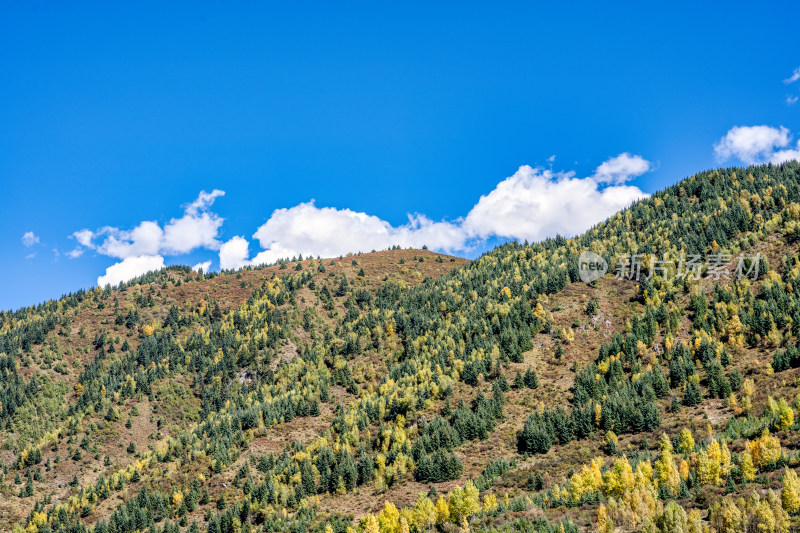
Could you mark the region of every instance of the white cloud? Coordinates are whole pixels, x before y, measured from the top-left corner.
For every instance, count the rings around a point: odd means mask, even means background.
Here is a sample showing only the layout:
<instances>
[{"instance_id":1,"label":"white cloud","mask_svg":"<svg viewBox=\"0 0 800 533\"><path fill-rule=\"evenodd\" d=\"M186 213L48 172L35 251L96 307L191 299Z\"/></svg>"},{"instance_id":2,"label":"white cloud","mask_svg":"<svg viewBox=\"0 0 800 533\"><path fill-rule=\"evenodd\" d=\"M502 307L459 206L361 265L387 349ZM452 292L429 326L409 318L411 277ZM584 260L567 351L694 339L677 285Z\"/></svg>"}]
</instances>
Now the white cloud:
<instances>
[{"instance_id":1,"label":"white cloud","mask_svg":"<svg viewBox=\"0 0 800 533\"><path fill-rule=\"evenodd\" d=\"M155 221L143 221L130 231L108 226L95 231L83 229L72 234L72 238L76 239L80 245L95 250L104 255L121 259L146 255L177 255L187 253L198 248L218 250L221 244L217 239L219 231L224 219L208 210L216 198L224 195L224 191L216 190L209 193L201 191L197 199L185 206L183 217L171 219L163 228ZM98 239L102 240L98 245L94 242Z\"/></svg>"},{"instance_id":2,"label":"white cloud","mask_svg":"<svg viewBox=\"0 0 800 533\"><path fill-rule=\"evenodd\" d=\"M789 84L793 83L799 79L800 79L800 67L797 67L789 78L785 79L784 82L785 84Z\"/></svg>"},{"instance_id":3,"label":"white cloud","mask_svg":"<svg viewBox=\"0 0 800 533\"><path fill-rule=\"evenodd\" d=\"M287 248L279 243L275 243L268 249L260 252L250 261L247 263L255 266L275 263L277 261L281 259L287 259L292 257L296 257L301 253L294 249ZM307 255L315 255L309 252ZM339 256L343 254L335 254Z\"/></svg>"},{"instance_id":4,"label":"white cloud","mask_svg":"<svg viewBox=\"0 0 800 533\"><path fill-rule=\"evenodd\" d=\"M556 157L555 153L547 158L547 162L552 163L555 161Z\"/></svg>"},{"instance_id":5,"label":"white cloud","mask_svg":"<svg viewBox=\"0 0 800 533\"><path fill-rule=\"evenodd\" d=\"M624 153L601 164L591 177L579 179L572 173L555 173L549 170L524 166L479 200L466 217L451 221L434 221L422 215L410 215L408 223L397 227L375 216L351 210L316 206L313 201L288 208L276 209L265 223L253 235L263 250L249 260L249 245L245 238L235 237L223 244L220 253L221 269L270 263L297 255L333 257L348 253L388 248L394 245L419 248L426 245L432 249L451 252L468 250L479 240L495 237L536 240L557 234L576 235L635 201L648 196L637 187L618 184L605 186L607 182L620 183L642 174L651 168L650 163L639 156Z\"/></svg>"},{"instance_id":6,"label":"white cloud","mask_svg":"<svg viewBox=\"0 0 800 533\"><path fill-rule=\"evenodd\" d=\"M799 140L795 148L789 148L782 150L777 151L770 156L769 161L774 164L780 164L788 161L795 160L800 161L800 142Z\"/></svg>"},{"instance_id":7,"label":"white cloud","mask_svg":"<svg viewBox=\"0 0 800 533\"><path fill-rule=\"evenodd\" d=\"M347 209L317 208L312 201L294 207L275 210L267 222L259 228L253 236L265 250L254 257L253 264L271 263L279 259L299 255L319 255L325 257L335 257L346 253L388 248L396 244L405 247L420 247L424 245L441 250L453 250L463 248L464 234L458 224L447 222L435 222L422 215L411 215L407 224L396 227L378 217Z\"/></svg>"},{"instance_id":8,"label":"white cloud","mask_svg":"<svg viewBox=\"0 0 800 533\"><path fill-rule=\"evenodd\" d=\"M209 260L207 261L198 263L192 267L192 271L197 272L201 271L202 269L203 273L208 273L210 270L212 262L213 261Z\"/></svg>"},{"instance_id":9,"label":"white cloud","mask_svg":"<svg viewBox=\"0 0 800 533\"><path fill-rule=\"evenodd\" d=\"M221 270L227 270L268 263L298 255L334 257L349 253L385 249L394 245L419 248L426 244L431 249L449 252L468 251L484 240L495 237L534 241L559 233L568 236L582 232L635 201L648 195L637 187L624 184L629 180L650 170L652 165L642 157L625 152L602 163L590 177L577 178L573 172L560 172L524 166L481 198L465 217L450 221L435 221L421 214L408 215L408 223L395 226L379 217L345 208L317 207L313 200L293 207L274 210L268 219L253 235L262 249L250 260L250 246L246 237L236 236L223 243L217 240L223 219L208 210L222 191L201 192L196 200L184 206L184 215L162 226L155 221L144 221L130 230L107 227L94 231L84 229L73 234L79 245L67 255L77 258L86 248L123 260L108 268L105 275L98 278L98 285L115 284L164 266L164 255L185 253L198 248L218 250ZM195 264L194 269L208 271L212 261Z\"/></svg>"},{"instance_id":10,"label":"white cloud","mask_svg":"<svg viewBox=\"0 0 800 533\"><path fill-rule=\"evenodd\" d=\"M218 197L225 196L225 191L215 189L211 192L201 191L197 199L186 206L184 216L178 219L173 219L165 226L163 239L161 244L164 253L173 254L182 254L201 247L213 250L218 250L221 244L217 239L218 233L224 219L213 213L207 211Z\"/></svg>"},{"instance_id":11,"label":"white cloud","mask_svg":"<svg viewBox=\"0 0 800 533\"><path fill-rule=\"evenodd\" d=\"M249 256L249 244L247 240L240 236L235 236L228 241L222 244L219 251L220 263L220 269L224 270L237 269L249 264L248 258Z\"/></svg>"},{"instance_id":12,"label":"white cloud","mask_svg":"<svg viewBox=\"0 0 800 533\"><path fill-rule=\"evenodd\" d=\"M115 286L122 282L125 282L142 275L148 272L160 270L165 266L163 257L159 255L144 255L140 256L127 257L122 261L107 268L105 275L98 277L97 284L100 288L108 285Z\"/></svg>"},{"instance_id":13,"label":"white cloud","mask_svg":"<svg viewBox=\"0 0 800 533\"><path fill-rule=\"evenodd\" d=\"M40 242L40 238L34 234L35 233L31 231L27 231L22 237L22 242L25 247L30 247Z\"/></svg>"},{"instance_id":14,"label":"white cloud","mask_svg":"<svg viewBox=\"0 0 800 533\"><path fill-rule=\"evenodd\" d=\"M794 104L798 101L798 96L788 96L787 95L786 100L787 105L791 105L790 106Z\"/></svg>"},{"instance_id":15,"label":"white cloud","mask_svg":"<svg viewBox=\"0 0 800 533\"><path fill-rule=\"evenodd\" d=\"M103 285L107 283L116 284L148 271L142 269L146 267L150 270L164 267L163 256L184 254L199 248L218 250L222 243L217 239L224 219L209 210L217 197L224 196L224 191L215 189L211 192L201 191L195 200L185 205L183 215L179 218L173 218L162 226L156 221L143 221L130 230L107 226L94 231L85 228L75 232L70 236L80 244L67 254L70 258L80 257L87 248L107 256L124 260L108 268L105 276L98 277L98 284Z\"/></svg>"},{"instance_id":16,"label":"white cloud","mask_svg":"<svg viewBox=\"0 0 800 533\"><path fill-rule=\"evenodd\" d=\"M94 232L88 229L83 229L73 233L71 237L76 239L81 245L92 248L93 246L92 242L95 236Z\"/></svg>"},{"instance_id":17,"label":"white cloud","mask_svg":"<svg viewBox=\"0 0 800 533\"><path fill-rule=\"evenodd\" d=\"M163 231L156 221L143 221L132 230L126 231L109 227L101 229L98 233L108 235L97 249L100 254L122 259L130 257L145 255L157 255L160 249L163 236Z\"/></svg>"},{"instance_id":18,"label":"white cloud","mask_svg":"<svg viewBox=\"0 0 800 533\"><path fill-rule=\"evenodd\" d=\"M769 161L778 148L784 148L789 144L790 136L789 130L782 126L778 128L762 125L758 126L735 126L718 142L714 146L715 155L721 162L735 158L747 164L757 164Z\"/></svg>"},{"instance_id":19,"label":"white cloud","mask_svg":"<svg viewBox=\"0 0 800 533\"><path fill-rule=\"evenodd\" d=\"M492 192L482 197L469 213L463 223L463 227L469 236L484 238L494 236L533 241L559 234L568 236L580 233L635 201L649 196L637 187L621 185L602 188L595 177L603 168L606 175L618 180L621 175L614 163L607 165L603 163L593 177L583 179L575 178L573 173L554 173L548 170L523 166L512 176L500 183ZM639 170L645 166L638 162L637 166L627 166Z\"/></svg>"},{"instance_id":20,"label":"white cloud","mask_svg":"<svg viewBox=\"0 0 800 533\"><path fill-rule=\"evenodd\" d=\"M185 211L187 214L195 216L204 211L211 206L216 198L226 195L224 191L215 188L212 192L208 193L205 191L201 191L197 199L186 206Z\"/></svg>"},{"instance_id":21,"label":"white cloud","mask_svg":"<svg viewBox=\"0 0 800 533\"><path fill-rule=\"evenodd\" d=\"M625 152L617 156L609 159L598 166L592 178L600 183L621 184L641 175L650 170L651 166L650 162L638 155L632 155L629 153Z\"/></svg>"},{"instance_id":22,"label":"white cloud","mask_svg":"<svg viewBox=\"0 0 800 533\"><path fill-rule=\"evenodd\" d=\"M173 219L165 226L160 248L167 254L182 254L201 247L213 250L218 250L221 243L216 238L223 222L222 218L212 213L191 214L187 211L186 215L179 219Z\"/></svg>"}]
</instances>

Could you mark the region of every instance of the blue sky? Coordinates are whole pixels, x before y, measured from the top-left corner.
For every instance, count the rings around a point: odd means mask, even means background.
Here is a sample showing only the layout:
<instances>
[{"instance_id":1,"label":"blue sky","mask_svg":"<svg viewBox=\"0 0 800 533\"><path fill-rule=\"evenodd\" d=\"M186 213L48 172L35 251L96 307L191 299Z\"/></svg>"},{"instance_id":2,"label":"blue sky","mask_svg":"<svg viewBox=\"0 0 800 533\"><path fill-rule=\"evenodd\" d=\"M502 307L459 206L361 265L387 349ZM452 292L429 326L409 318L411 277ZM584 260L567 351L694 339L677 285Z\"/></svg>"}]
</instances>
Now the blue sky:
<instances>
[{"instance_id":1,"label":"blue sky","mask_svg":"<svg viewBox=\"0 0 800 533\"><path fill-rule=\"evenodd\" d=\"M800 49L796 29L800 8L796 3L629 3L612 7L596 2L538 6L533 3L333 3L122 2L4 2L0 8L0 210L0 310L29 305L82 288L154 265L211 263L212 269L276 257L283 252L334 252L353 246L376 248L387 242L435 247L471 257L501 240L577 231L634 198L655 191L697 171L717 166L793 158L798 151L800 96Z\"/></svg>"}]
</instances>

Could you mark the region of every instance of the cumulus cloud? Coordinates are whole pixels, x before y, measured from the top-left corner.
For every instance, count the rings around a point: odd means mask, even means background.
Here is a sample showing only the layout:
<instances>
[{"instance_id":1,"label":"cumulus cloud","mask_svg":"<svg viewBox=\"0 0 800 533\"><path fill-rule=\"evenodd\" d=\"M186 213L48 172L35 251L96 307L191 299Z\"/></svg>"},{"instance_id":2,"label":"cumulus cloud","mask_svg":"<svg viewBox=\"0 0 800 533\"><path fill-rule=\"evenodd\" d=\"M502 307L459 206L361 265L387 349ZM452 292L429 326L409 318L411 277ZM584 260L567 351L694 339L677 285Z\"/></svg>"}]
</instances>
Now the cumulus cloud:
<instances>
[{"instance_id":1,"label":"cumulus cloud","mask_svg":"<svg viewBox=\"0 0 800 533\"><path fill-rule=\"evenodd\" d=\"M197 199L189 204L185 207L185 212L190 215L197 215L211 206L216 198L226 195L224 191L215 188L212 192L201 191Z\"/></svg>"},{"instance_id":2,"label":"cumulus cloud","mask_svg":"<svg viewBox=\"0 0 800 533\"><path fill-rule=\"evenodd\" d=\"M270 263L280 259L300 254L332 257L354 252L387 248L396 244L405 247L420 247L424 245L441 250L454 250L463 247L463 233L457 224L446 222L435 222L422 215L411 215L407 224L395 227L378 217L347 209L319 208L311 201L294 207L275 210L267 222L259 228L253 236L265 250L254 259L254 264Z\"/></svg>"},{"instance_id":3,"label":"cumulus cloud","mask_svg":"<svg viewBox=\"0 0 800 533\"><path fill-rule=\"evenodd\" d=\"M211 260L207 260L209 261L201 262L196 264L192 267L192 271L197 272L201 271L201 270L205 273L209 272L212 262Z\"/></svg>"},{"instance_id":4,"label":"cumulus cloud","mask_svg":"<svg viewBox=\"0 0 800 533\"><path fill-rule=\"evenodd\" d=\"M795 160L800 161L800 142L799 140L794 148L789 148L777 151L770 156L769 161L774 164L780 164L789 161Z\"/></svg>"},{"instance_id":5,"label":"cumulus cloud","mask_svg":"<svg viewBox=\"0 0 800 533\"><path fill-rule=\"evenodd\" d=\"M798 101L798 96L788 96L787 95L786 100L787 105L791 105L790 106L794 104Z\"/></svg>"},{"instance_id":6,"label":"cumulus cloud","mask_svg":"<svg viewBox=\"0 0 800 533\"><path fill-rule=\"evenodd\" d=\"M160 250L163 237L163 231L156 221L144 221L131 230L121 230L111 227L102 228L98 233L105 236L104 241L97 247L97 251L104 255L122 259L136 256L157 254Z\"/></svg>"},{"instance_id":7,"label":"cumulus cloud","mask_svg":"<svg viewBox=\"0 0 800 533\"><path fill-rule=\"evenodd\" d=\"M149 272L160 270L165 266L163 257L159 255L143 255L128 257L107 268L105 275L99 276L97 280L97 286L102 287L108 285L115 286L122 282L125 282Z\"/></svg>"},{"instance_id":8,"label":"cumulus cloud","mask_svg":"<svg viewBox=\"0 0 800 533\"><path fill-rule=\"evenodd\" d=\"M72 238L76 239L80 244L86 247L93 247L92 242L95 236L91 230L86 229L82 229L72 234Z\"/></svg>"},{"instance_id":9,"label":"cumulus cloud","mask_svg":"<svg viewBox=\"0 0 800 533\"><path fill-rule=\"evenodd\" d=\"M650 170L651 166L650 162L638 155L632 155L629 153L625 152L604 162L597 168L592 178L601 183L621 184L641 175Z\"/></svg>"},{"instance_id":10,"label":"cumulus cloud","mask_svg":"<svg viewBox=\"0 0 800 533\"><path fill-rule=\"evenodd\" d=\"M574 235L586 230L615 212L648 195L635 186L623 185L624 182L649 170L652 165L640 156L623 153L601 164L592 176L578 179L573 173L556 173L546 169L523 166L512 176L501 182L488 194L483 196L467 215L454 221L434 221L421 214L410 215L406 224L396 226L375 216L351 210L316 206L313 200L290 208L275 209L269 218L253 235L263 250L249 260L249 242L238 235L220 247L220 264L223 269L270 263L297 255L333 257L352 252L365 252L375 249L385 249L394 245L419 248L425 245L433 249L450 252L466 251L474 247L475 242L493 237L536 240L557 234Z\"/></svg>"},{"instance_id":11,"label":"cumulus cloud","mask_svg":"<svg viewBox=\"0 0 800 533\"><path fill-rule=\"evenodd\" d=\"M218 250L221 244L217 238L224 219L208 210L216 198L224 195L224 191L216 190L209 193L202 190L197 199L185 206L183 217L172 219L162 227L155 221L143 221L132 229L126 230L108 226L95 230L83 229L73 233L71 237L84 247L96 250L100 254L121 259L146 255L177 255L187 253L198 248L206 248L212 250Z\"/></svg>"},{"instance_id":12,"label":"cumulus cloud","mask_svg":"<svg viewBox=\"0 0 800 533\"><path fill-rule=\"evenodd\" d=\"M221 243L216 239L223 220L215 214L207 213L202 213L198 215L186 215L179 219L173 219L165 226L161 246L163 252L174 255L186 253L194 249L202 247L213 250L218 249Z\"/></svg>"},{"instance_id":13,"label":"cumulus cloud","mask_svg":"<svg viewBox=\"0 0 800 533\"><path fill-rule=\"evenodd\" d=\"M761 164L770 162L776 164L795 159L799 159L798 154L800 146L796 149L790 146L791 135L789 130L782 126L778 128L763 125L758 126L738 126L734 127L714 145L715 156L721 161L736 159L746 164Z\"/></svg>"},{"instance_id":14,"label":"cumulus cloud","mask_svg":"<svg viewBox=\"0 0 800 533\"><path fill-rule=\"evenodd\" d=\"M247 240L240 236L235 236L228 241L222 244L219 251L220 263L221 270L237 269L249 264L248 258L249 256L249 244Z\"/></svg>"},{"instance_id":15,"label":"cumulus cloud","mask_svg":"<svg viewBox=\"0 0 800 533\"><path fill-rule=\"evenodd\" d=\"M74 259L79 257L82 256L85 250L82 247L78 246L68 252L67 251L67 255L70 259Z\"/></svg>"},{"instance_id":16,"label":"cumulus cloud","mask_svg":"<svg viewBox=\"0 0 800 533\"><path fill-rule=\"evenodd\" d=\"M785 84L789 84L793 83L799 79L800 79L800 67L797 67L789 78L785 79L784 82Z\"/></svg>"},{"instance_id":17,"label":"cumulus cloud","mask_svg":"<svg viewBox=\"0 0 800 533\"><path fill-rule=\"evenodd\" d=\"M503 238L534 241L559 233L568 236L580 233L647 194L626 182L652 169L651 163L640 156L624 152L600 164L591 175L579 179L574 172L555 172L548 169L523 166L481 198L465 216L454 220L435 221L421 214L410 214L405 224L395 225L374 215L345 208L317 207L313 200L288 208L276 209L252 236L261 249L250 259L250 242L242 235L220 243L219 234L223 219L209 210L216 198L224 195L224 191L201 192L196 200L184 206L183 215L162 225L155 221L143 221L131 229L105 227L95 230L83 229L71 235L79 244L67 255L77 258L87 249L121 260L98 278L98 285L115 284L164 267L164 256L183 254L198 248L218 250L221 269L226 270L269 263L299 255L333 257L353 252L365 252L395 246L420 248L425 245L432 249L447 252L470 251L489 238ZM211 267L211 260L196 264L192 269L208 271Z\"/></svg>"},{"instance_id":18,"label":"cumulus cloud","mask_svg":"<svg viewBox=\"0 0 800 533\"><path fill-rule=\"evenodd\" d=\"M24 233L21 240L24 246L29 248L36 244L40 243L40 238L34 234L35 233L31 231L27 231L29 232Z\"/></svg>"},{"instance_id":19,"label":"cumulus cloud","mask_svg":"<svg viewBox=\"0 0 800 533\"><path fill-rule=\"evenodd\" d=\"M182 254L201 247L213 250L218 250L221 244L217 239L218 232L223 222L222 218L213 213L207 211L217 197L224 196L224 191L216 189L209 193L202 191L196 200L186 206L184 216L178 219L172 219L165 227L161 245L164 252L170 254Z\"/></svg>"},{"instance_id":20,"label":"cumulus cloud","mask_svg":"<svg viewBox=\"0 0 800 533\"><path fill-rule=\"evenodd\" d=\"M622 177L621 165L615 162L620 156L601 164L593 177L581 179L574 177L574 172L554 173L548 170L523 166L513 175L502 182L490 193L482 197L465 218L462 226L469 236L485 238L494 236L533 241L557 234L574 235L582 232L635 201L649 196L637 187L621 185L602 188L596 176L600 175L616 181ZM632 167L638 172L643 168L649 168L649 162L627 165L628 173Z\"/></svg>"}]
</instances>

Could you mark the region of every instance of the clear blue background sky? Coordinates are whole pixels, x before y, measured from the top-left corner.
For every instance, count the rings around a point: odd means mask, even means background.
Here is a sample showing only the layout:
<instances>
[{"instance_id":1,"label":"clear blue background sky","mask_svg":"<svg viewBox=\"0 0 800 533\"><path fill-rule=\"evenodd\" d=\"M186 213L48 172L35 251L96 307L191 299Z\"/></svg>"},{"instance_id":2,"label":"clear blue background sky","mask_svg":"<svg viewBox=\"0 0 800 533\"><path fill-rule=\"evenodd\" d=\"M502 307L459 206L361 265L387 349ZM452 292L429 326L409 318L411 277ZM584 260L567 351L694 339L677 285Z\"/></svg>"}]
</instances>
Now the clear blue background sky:
<instances>
[{"instance_id":1,"label":"clear blue background sky","mask_svg":"<svg viewBox=\"0 0 800 533\"><path fill-rule=\"evenodd\" d=\"M588 176L605 159L625 151L647 158L655 168L632 183L650 193L697 171L717 166L712 147L732 126L766 124L800 133L799 107L786 102L800 87L782 82L800 65L799 8L797 2L633 3L611 6L605 1L538 6L533 3L387 3L105 2L19 2L0 5L0 208L0 309L19 308L90 285L116 260L90 251L75 260L63 255L77 244L68 236L81 228L133 227L142 220L168 221L202 190L225 189L213 209L226 219L219 237L250 236L276 209L315 199L317 205L365 211L398 226L414 211L438 220L463 217L478 200L523 164L548 166L547 157L557 155L553 167ZM216 256L200 252L166 261L186 264ZM20 237L32 230L40 243L25 248Z\"/></svg>"}]
</instances>

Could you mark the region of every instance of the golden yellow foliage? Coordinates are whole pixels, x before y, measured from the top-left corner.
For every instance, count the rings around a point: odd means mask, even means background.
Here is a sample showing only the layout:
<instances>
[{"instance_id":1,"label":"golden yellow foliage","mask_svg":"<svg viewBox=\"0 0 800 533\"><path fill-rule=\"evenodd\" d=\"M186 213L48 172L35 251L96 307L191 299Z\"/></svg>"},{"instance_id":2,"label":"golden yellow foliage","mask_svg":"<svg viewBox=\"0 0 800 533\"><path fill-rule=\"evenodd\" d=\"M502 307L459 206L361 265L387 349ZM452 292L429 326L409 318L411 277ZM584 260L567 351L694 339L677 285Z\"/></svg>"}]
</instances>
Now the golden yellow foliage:
<instances>
[{"instance_id":1,"label":"golden yellow foliage","mask_svg":"<svg viewBox=\"0 0 800 533\"><path fill-rule=\"evenodd\" d=\"M450 514L449 505L447 501L440 495L435 506L435 520L437 525L441 525L447 522L450 518Z\"/></svg>"},{"instance_id":2,"label":"golden yellow foliage","mask_svg":"<svg viewBox=\"0 0 800 533\"><path fill-rule=\"evenodd\" d=\"M603 493L608 497L620 498L628 491L632 490L635 482L632 468L627 459L623 457L615 460L611 469L607 471L603 477Z\"/></svg>"},{"instance_id":3,"label":"golden yellow foliage","mask_svg":"<svg viewBox=\"0 0 800 533\"><path fill-rule=\"evenodd\" d=\"M678 441L678 449L680 453L687 455L693 451L695 446L695 441L691 432L688 428L684 428L680 433Z\"/></svg>"},{"instance_id":4,"label":"golden yellow foliage","mask_svg":"<svg viewBox=\"0 0 800 533\"><path fill-rule=\"evenodd\" d=\"M790 514L794 514L800 511L800 481L795 471L787 468L784 475L783 484L781 491L781 499L783 508Z\"/></svg>"},{"instance_id":5,"label":"golden yellow foliage","mask_svg":"<svg viewBox=\"0 0 800 533\"><path fill-rule=\"evenodd\" d=\"M412 524L418 529L427 529L432 527L436 522L436 508L432 501L423 494L420 493L412 511Z\"/></svg>"},{"instance_id":6,"label":"golden yellow foliage","mask_svg":"<svg viewBox=\"0 0 800 533\"><path fill-rule=\"evenodd\" d=\"M600 469L603 465L603 458L595 458L588 466L584 465L581 472L573 474L569 483L569 492L573 501L577 502L584 496L600 490L603 484L603 477Z\"/></svg>"},{"instance_id":7,"label":"golden yellow foliage","mask_svg":"<svg viewBox=\"0 0 800 533\"><path fill-rule=\"evenodd\" d=\"M746 449L741 453L740 458L739 469L743 479L748 482L751 481L755 478L756 470L754 466L753 459L751 453Z\"/></svg>"},{"instance_id":8,"label":"golden yellow foliage","mask_svg":"<svg viewBox=\"0 0 800 533\"><path fill-rule=\"evenodd\" d=\"M754 464L760 469L779 460L782 454L780 442L776 437L770 435L769 431L765 429L761 437L748 443L748 448L753 459Z\"/></svg>"},{"instance_id":9,"label":"golden yellow foliage","mask_svg":"<svg viewBox=\"0 0 800 533\"><path fill-rule=\"evenodd\" d=\"M672 446L665 434L661 438L661 450L658 458L655 463L654 468L655 474L659 484L667 486L674 495L680 487L681 477L672 455Z\"/></svg>"},{"instance_id":10,"label":"golden yellow foliage","mask_svg":"<svg viewBox=\"0 0 800 533\"><path fill-rule=\"evenodd\" d=\"M384 507L377 517L379 528L381 533L394 533L399 530L400 514L396 506L393 503L386 501Z\"/></svg>"}]
</instances>

